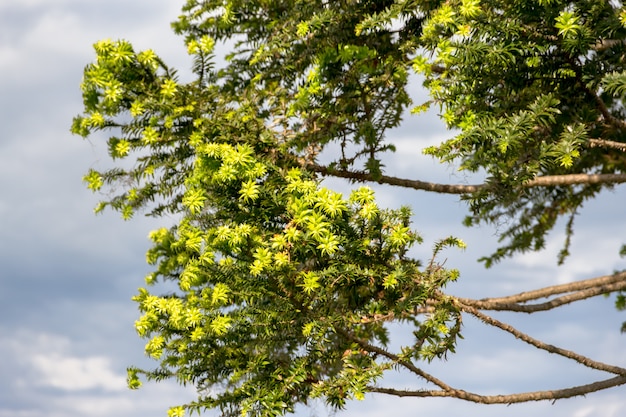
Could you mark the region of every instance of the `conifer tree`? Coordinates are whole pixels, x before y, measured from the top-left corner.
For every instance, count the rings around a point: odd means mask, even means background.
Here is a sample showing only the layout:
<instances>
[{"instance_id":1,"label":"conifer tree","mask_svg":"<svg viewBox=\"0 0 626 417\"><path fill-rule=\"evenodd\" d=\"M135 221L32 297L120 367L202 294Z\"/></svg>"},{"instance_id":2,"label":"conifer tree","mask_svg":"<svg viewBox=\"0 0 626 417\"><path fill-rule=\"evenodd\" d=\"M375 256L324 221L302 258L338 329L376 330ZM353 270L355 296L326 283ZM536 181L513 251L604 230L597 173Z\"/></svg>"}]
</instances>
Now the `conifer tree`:
<instances>
[{"instance_id":1,"label":"conifer tree","mask_svg":"<svg viewBox=\"0 0 626 417\"><path fill-rule=\"evenodd\" d=\"M108 131L108 151L113 160L132 160L106 171L89 170L84 179L92 191L108 190L96 211L111 207L127 219L140 212L155 216L174 214L178 224L152 232L147 262L155 267L134 299L142 313L135 326L140 336L147 339L146 353L159 363L155 370L129 368L129 387L138 388L142 380L172 379L197 387L197 401L171 408L170 416L216 408L225 416L276 416L319 397L336 409L371 392L413 397L450 397L486 404L560 399L585 394L626 383L626 370L543 342L487 315L488 311L539 312L602 294L617 293L617 308L624 308L625 271L500 298L473 300L448 295L444 288L461 273L440 264L439 253L447 247L464 248L464 242L452 236L437 241L430 260L414 259L410 248L421 242L410 207L382 208L367 183L376 182L406 189L457 194L468 204L467 225L507 221L497 251L482 258L487 266L520 252L541 250L558 219L566 217L566 236L559 262L567 258L574 218L584 202L626 181L626 115L622 101L626 90L626 12L614 2L599 0L447 0L280 0L188 0L172 28L181 36L193 63L193 79L185 82L152 50L136 51L128 41L101 40L94 45L96 60L85 68L83 82L84 112L73 120L72 132L84 137ZM454 387L421 369L420 364L453 355L465 315L475 317L535 347L611 375L602 381L545 391L500 395L482 395ZM396 149L387 132L427 108L436 108L450 129L450 139L424 152L466 171L486 173L484 183L476 185L438 184L391 175L380 160ZM423 389L407 390L385 385L385 373L399 368L425 384ZM407 91L410 75L419 73L431 97L427 103L413 103ZM346 178L356 185L347 197L320 184L324 177ZM391 325L401 324L412 341L393 351ZM175 282L177 291L159 293L158 282ZM216 57L216 51L228 49L226 57Z\"/></svg>"}]
</instances>

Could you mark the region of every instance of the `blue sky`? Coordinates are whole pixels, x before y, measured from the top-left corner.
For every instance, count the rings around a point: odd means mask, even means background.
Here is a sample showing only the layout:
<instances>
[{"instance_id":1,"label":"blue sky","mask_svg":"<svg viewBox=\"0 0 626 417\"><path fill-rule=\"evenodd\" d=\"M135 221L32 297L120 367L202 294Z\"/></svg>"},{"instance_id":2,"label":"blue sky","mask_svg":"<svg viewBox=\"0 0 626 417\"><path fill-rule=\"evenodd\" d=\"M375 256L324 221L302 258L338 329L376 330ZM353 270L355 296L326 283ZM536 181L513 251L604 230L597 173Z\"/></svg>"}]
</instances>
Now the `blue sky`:
<instances>
[{"instance_id":1,"label":"blue sky","mask_svg":"<svg viewBox=\"0 0 626 417\"><path fill-rule=\"evenodd\" d=\"M147 384L138 392L125 388L125 367L151 364L143 355L143 341L136 336L132 325L138 314L131 298L150 268L144 263L148 231L172 221L137 218L124 223L115 212L96 216L91 212L99 197L87 191L80 178L91 167L107 167L105 148L96 138L88 141L69 135L70 119L82 110L79 86L83 67L93 58L91 44L102 38L128 38L139 49L152 48L170 64L186 71L187 59L182 40L173 35L168 24L179 14L180 2L157 0L0 0L0 326L0 417L27 417L102 416L131 417L165 416L167 408L193 398L193 390L169 383ZM626 266L617 253L626 240L625 185L586 204L577 223L572 255L563 267L556 268L556 254L563 239L562 226L551 235L546 251L520 256L485 270L475 260L495 247L497 230L488 227L469 229L460 226L466 207L455 197L379 186L375 188L384 206L412 205L415 213L415 228L422 233L426 243L416 250L416 256L427 257L434 240L456 233L470 246L463 252L446 251L447 265L461 269L461 280L449 288L452 294L475 297L497 296L607 274ZM452 384L482 393L499 393L563 387L603 379L607 376L582 370L574 364L521 346L514 340L467 318L458 354L428 368ZM620 387L571 400L507 406L482 406L449 399L403 399L370 395L365 401L352 403L338 416L429 415L464 416L626 416L626 388ZM616 365L626 366L626 336L618 332L626 314L616 312L610 299L600 298L556 311L532 316L497 315L546 341ZM452 183L476 181L420 155L422 148L449 136L432 114L409 119L389 136L399 149L388 161L389 173L404 177ZM417 381L394 374L388 380L401 388L415 386ZM327 410L320 406L298 412L303 416L327 416ZM346 184L330 180L327 185L346 190ZM417 100L423 93L416 84L413 93Z\"/></svg>"}]
</instances>

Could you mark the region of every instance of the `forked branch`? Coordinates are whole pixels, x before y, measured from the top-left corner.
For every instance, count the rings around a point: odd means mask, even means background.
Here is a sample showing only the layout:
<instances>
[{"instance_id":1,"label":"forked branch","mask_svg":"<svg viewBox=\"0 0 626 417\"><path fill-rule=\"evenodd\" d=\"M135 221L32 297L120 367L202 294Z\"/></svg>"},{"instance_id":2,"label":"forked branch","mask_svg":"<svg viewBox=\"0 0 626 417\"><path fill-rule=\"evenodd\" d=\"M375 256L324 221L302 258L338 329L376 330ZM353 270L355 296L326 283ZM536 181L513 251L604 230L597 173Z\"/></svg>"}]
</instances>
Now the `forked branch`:
<instances>
[{"instance_id":1,"label":"forked branch","mask_svg":"<svg viewBox=\"0 0 626 417\"><path fill-rule=\"evenodd\" d=\"M563 305L600 295L614 292L622 290L626 290L626 271L618 273L575 282L547 287L533 291L525 292L510 296L497 298L489 298L478 300L463 298L456 298L463 304L481 310L506 311L532 313L534 312L550 310ZM548 298L563 294L567 294L543 303L531 304L523 304L542 298Z\"/></svg>"},{"instance_id":2,"label":"forked branch","mask_svg":"<svg viewBox=\"0 0 626 417\"><path fill-rule=\"evenodd\" d=\"M339 331L343 336L356 343L364 350L384 358L437 387L436 389L421 388L412 390L373 386L368 387L368 391L402 397L450 397L483 404L508 404L535 401L563 399L583 395L621 385L626 384L626 368L601 362L572 351L543 342L521 331L510 325L483 313L482 309L533 312L543 310L598 295L626 289L626 271L614 274L560 285L547 287L506 297L476 300L453 297L460 311L470 314L486 324L508 333L520 340L538 349L572 360L585 367L614 374L611 378L569 388L500 395L483 395L455 388L418 367L412 360L390 352L384 348L373 345L345 331ZM526 302L558 295L563 295L545 303L530 305L521 304ZM438 301L434 299L427 302L420 314L430 314L432 308L431 303ZM440 292L435 298L450 297ZM393 316L385 316L383 320L393 320Z\"/></svg>"},{"instance_id":3,"label":"forked branch","mask_svg":"<svg viewBox=\"0 0 626 417\"><path fill-rule=\"evenodd\" d=\"M359 345L363 349L369 352L382 356L403 367L412 373L437 386L446 391L452 390L453 389L442 381L419 368L409 361L401 358L397 355L390 352L384 349L373 345L345 331L339 329L336 331L347 339Z\"/></svg>"},{"instance_id":4,"label":"forked branch","mask_svg":"<svg viewBox=\"0 0 626 417\"><path fill-rule=\"evenodd\" d=\"M401 359L394 354L354 337L349 338L365 350L382 356L393 361L414 374L441 388L434 390L425 389L405 390L373 386L368 387L368 391L402 397L451 397L472 402L484 404L508 404L535 401L563 399L586 394L621 385L626 384L626 369L598 362L573 352L540 342L506 324L484 315L470 308L464 309L476 316L484 322L506 331L540 349L572 359L584 366L616 374L617 376L608 379L573 387L560 389L518 393L505 395L482 395L453 387L420 369L411 362Z\"/></svg>"}]
</instances>

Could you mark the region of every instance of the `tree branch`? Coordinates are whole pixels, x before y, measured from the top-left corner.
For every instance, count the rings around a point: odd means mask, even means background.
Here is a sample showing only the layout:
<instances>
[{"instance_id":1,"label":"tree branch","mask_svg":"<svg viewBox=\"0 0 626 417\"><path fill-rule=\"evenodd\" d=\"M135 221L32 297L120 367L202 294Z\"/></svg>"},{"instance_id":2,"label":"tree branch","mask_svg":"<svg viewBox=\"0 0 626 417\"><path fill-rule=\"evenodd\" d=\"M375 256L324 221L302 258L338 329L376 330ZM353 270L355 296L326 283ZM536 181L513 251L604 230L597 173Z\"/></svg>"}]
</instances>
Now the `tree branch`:
<instances>
[{"instance_id":1,"label":"tree branch","mask_svg":"<svg viewBox=\"0 0 626 417\"><path fill-rule=\"evenodd\" d=\"M540 176L522 185L526 188L541 186L550 186L588 184L615 183L622 183L626 182L626 174L567 174L569 175Z\"/></svg>"},{"instance_id":2,"label":"tree branch","mask_svg":"<svg viewBox=\"0 0 626 417\"><path fill-rule=\"evenodd\" d=\"M588 290L616 284L621 285L626 285L626 270L615 274L602 276L574 282L546 287L531 291L524 292L509 296L494 298L487 298L479 300L475 300L459 298L464 304L467 300L473 306L480 309L494 310L496 306L506 304L521 303L566 293Z\"/></svg>"},{"instance_id":3,"label":"tree branch","mask_svg":"<svg viewBox=\"0 0 626 417\"><path fill-rule=\"evenodd\" d=\"M539 349L562 356L575 361L586 367L603 371L626 377L626 369L596 361L584 356L568 350L557 347L553 345L547 344L524 333L516 329L512 326L495 319L482 313L475 308L461 303L461 310L473 315L486 324L496 327L511 334L517 338Z\"/></svg>"},{"instance_id":4,"label":"tree branch","mask_svg":"<svg viewBox=\"0 0 626 417\"><path fill-rule=\"evenodd\" d=\"M448 390L399 390L390 388L368 387L369 392L382 393L402 397L452 397L477 403L486 404L509 404L533 401L554 400L569 398L577 396L582 396L594 392L621 385L626 384L626 376L619 376L612 378L584 385L563 389L529 392L506 395L491 395L487 396L456 389Z\"/></svg>"},{"instance_id":5,"label":"tree branch","mask_svg":"<svg viewBox=\"0 0 626 417\"><path fill-rule=\"evenodd\" d=\"M462 303L473 307L482 310L505 311L531 313L550 310L564 305L596 296L626 289L626 281L610 285L604 285L585 290L581 290L568 295L556 298L547 302L536 304L524 305L516 303L496 303L477 300L465 299L462 298L458 299Z\"/></svg>"},{"instance_id":6,"label":"tree branch","mask_svg":"<svg viewBox=\"0 0 626 417\"><path fill-rule=\"evenodd\" d=\"M535 401L563 399L583 395L621 385L626 384L626 369L596 361L571 351L547 344L531 337L507 324L481 313L473 307L461 304L461 310L473 315L485 323L498 328L512 334L517 338L540 349L571 359L586 367L612 373L618 375L612 378L578 386L562 389L527 392L504 395L482 395L460 389L454 388L421 370L408 361L403 361L397 356L361 340L352 337L350 338L366 350L379 354L399 364L412 371L417 370L419 375L438 386L441 390L429 390L425 389L411 390L401 390L393 388L376 387L372 386L368 387L369 392L379 393L401 397L451 397L476 403L487 404L508 404ZM587 284L595 280L586 280Z\"/></svg>"},{"instance_id":7,"label":"tree branch","mask_svg":"<svg viewBox=\"0 0 626 417\"><path fill-rule=\"evenodd\" d=\"M564 305L601 295L619 291L626 290L626 271L618 273L569 283L546 287L539 289L503 297L485 298L479 300L454 296L450 296L461 303L482 310L518 312L531 313L550 310ZM360 323L369 323L396 320L395 314L391 312L387 314L377 314L370 316L364 316L360 319ZM432 313L436 300L427 300L423 305L403 314L413 316ZM527 302L559 295L567 294L543 303L531 304L523 304Z\"/></svg>"},{"instance_id":8,"label":"tree branch","mask_svg":"<svg viewBox=\"0 0 626 417\"><path fill-rule=\"evenodd\" d=\"M594 101L598 110L600 111L605 121L621 130L626 130L626 122L613 116L603 100L597 93L596 91L592 90L584 80L580 65L571 58L569 60L576 74L577 81L581 87Z\"/></svg>"},{"instance_id":9,"label":"tree branch","mask_svg":"<svg viewBox=\"0 0 626 417\"><path fill-rule=\"evenodd\" d=\"M384 175L377 178L368 173L355 171L333 169L328 167L315 164L310 164L307 168L326 176L338 177L360 182L374 182L419 190L430 191L439 193L456 194L467 194L475 192L485 185L457 185L441 184L416 180L405 179Z\"/></svg>"},{"instance_id":10,"label":"tree branch","mask_svg":"<svg viewBox=\"0 0 626 417\"><path fill-rule=\"evenodd\" d=\"M621 151L626 151L626 143L607 140L599 139L590 139L589 142L592 148L593 147L603 147L608 148L617 149Z\"/></svg>"},{"instance_id":11,"label":"tree branch","mask_svg":"<svg viewBox=\"0 0 626 417\"><path fill-rule=\"evenodd\" d=\"M349 180L361 182L373 182L413 189L448 194L471 194L487 186L484 184L465 185L461 184L444 184L406 179L384 175L377 177L364 172L345 170L332 169L328 167L316 164L308 164L307 168L323 175L349 179ZM523 188L529 188L543 186L562 186L582 184L621 183L626 182L626 174L570 174L566 175L542 176L536 178L523 184Z\"/></svg>"},{"instance_id":12,"label":"tree branch","mask_svg":"<svg viewBox=\"0 0 626 417\"><path fill-rule=\"evenodd\" d=\"M361 339L354 336L348 332L337 328L336 331L349 340L359 345L363 349L369 352L377 354L384 357L405 368L411 372L421 377L427 381L430 382L446 391L452 390L453 389L442 381L417 367L411 362L403 359L396 355L386 350L371 344Z\"/></svg>"},{"instance_id":13,"label":"tree branch","mask_svg":"<svg viewBox=\"0 0 626 417\"><path fill-rule=\"evenodd\" d=\"M600 39L598 40L597 40L592 49L598 52L606 50L611 48L615 46L621 46L626 45L626 40L622 39Z\"/></svg>"},{"instance_id":14,"label":"tree branch","mask_svg":"<svg viewBox=\"0 0 626 417\"><path fill-rule=\"evenodd\" d=\"M548 309L592 296L626 288L626 271L618 273L575 282L547 287L506 297L478 300L456 298L460 310L472 315L487 324L509 333L518 339L537 348L572 360L588 368L611 373L617 375L612 378L569 388L502 395L482 395L455 388L417 367L410 361L379 347L375 346L344 331L339 331L343 336L356 343L365 350L379 355L392 361L440 388L433 390L424 389L406 390L370 386L367 391L403 397L450 397L482 404L508 404L534 401L555 400L579 396L617 386L626 384L626 369L594 360L578 353L545 343L522 332L510 325L482 313L477 309L507 309L511 311L519 311ZM571 293L542 304L524 306L519 304L525 302L566 293Z\"/></svg>"}]
</instances>

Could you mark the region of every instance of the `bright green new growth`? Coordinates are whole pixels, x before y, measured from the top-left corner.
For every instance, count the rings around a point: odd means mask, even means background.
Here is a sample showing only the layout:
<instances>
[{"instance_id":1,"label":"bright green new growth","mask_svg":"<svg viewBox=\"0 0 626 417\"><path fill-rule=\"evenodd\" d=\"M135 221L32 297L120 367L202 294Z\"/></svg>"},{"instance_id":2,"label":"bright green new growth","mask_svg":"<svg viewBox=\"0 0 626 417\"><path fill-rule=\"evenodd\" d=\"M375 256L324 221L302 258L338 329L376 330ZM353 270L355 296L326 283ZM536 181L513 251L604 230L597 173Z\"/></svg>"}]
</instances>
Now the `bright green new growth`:
<instances>
[{"instance_id":1,"label":"bright green new growth","mask_svg":"<svg viewBox=\"0 0 626 417\"><path fill-rule=\"evenodd\" d=\"M401 360L439 358L454 346L460 323L455 308L442 297L433 314L421 322L406 315L437 296L438 289L457 276L434 265L424 269L406 253L421 238L410 230L410 209L386 210L377 207L372 190L365 187L356 188L347 199L324 187L299 164L296 152L289 155L283 131L268 126L260 116L261 108L242 97L228 102L218 86L205 81L216 79L214 72L200 72L198 82L178 84L173 73L151 52L136 53L126 41L96 43L97 62L87 67L83 85L86 113L74 121L73 132L85 135L109 127L120 128L124 138L110 137L108 150L113 158L125 158L137 152L137 162L131 170L90 171L85 180L94 191L106 184L123 186L122 193L99 206L120 210L125 219L146 206L156 215L166 210L183 215L177 227L154 231L150 236L154 244L146 259L157 269L145 279L149 286L161 280L175 280L180 291L160 297L143 288L135 298L143 314L135 324L139 335L149 339L145 352L162 364L154 371L129 370L129 387L140 387L139 374L151 379L176 378L181 384L193 383L200 389L198 401L183 408L188 409L220 408L225 415L280 415L309 398L324 397L329 404L340 408L348 398L362 398L367 387L395 364L392 358L377 358L360 345L389 342L386 322L376 318L389 315L412 322L420 343L404 347ZM204 54L211 52L191 41L189 49L203 69L211 67ZM448 239L441 245L461 246L462 242ZM182 408L172 408L170 415L180 415Z\"/></svg>"},{"instance_id":2,"label":"bright green new growth","mask_svg":"<svg viewBox=\"0 0 626 417\"><path fill-rule=\"evenodd\" d=\"M440 387L441 391L423 391L415 396L453 396L483 403L492 399L453 389L422 372L416 364L453 353L461 327L461 310L476 315L470 302L446 296L441 289L459 273L439 266L436 258L445 247L465 247L454 236L435 243L432 260L424 266L408 254L412 245L422 242L411 226L411 209L382 209L368 187L355 188L347 198L323 186L317 173L392 183L383 173L382 154L395 148L386 139L386 131L398 126L411 103L406 87L411 69L423 75L433 101L415 107L415 113L437 104L447 125L460 131L455 137L426 151L444 161L460 161L460 169L487 172L487 184L462 194L472 208L467 223L510 221L503 247L486 259L488 264L518 251L541 249L546 234L563 214L572 216L566 230L571 235L573 216L584 201L613 183L556 183L534 188L533 180L575 174L620 174L626 167L621 140L626 127L621 100L626 90L624 13L604 1L344 1L332 2L310 1L188 0L173 28L184 37L195 79L184 83L152 50L136 52L128 41L101 41L95 44L96 60L85 68L83 83L84 113L73 121L72 132L81 136L112 129L107 148L112 159L132 159L131 168L115 168L102 172L90 170L84 178L90 190L112 189L114 196L99 204L95 211L110 207L127 219L140 210L155 216L173 212L179 220L175 227L153 231L147 260L156 270L145 278L147 286L173 280L178 290L162 296L142 288L134 298L143 314L136 322L137 333L148 340L145 352L160 364L155 370L129 369L129 387L139 388L141 376L154 381L169 378L198 387L197 401L170 409L169 416L216 408L225 416L279 416L316 397L337 408L372 391L388 369L403 368ZM412 339L393 354L389 349L389 325L400 322ZM231 52L223 69L214 68L214 47L228 41ZM602 39L616 42L605 49Z\"/></svg>"}]
</instances>

